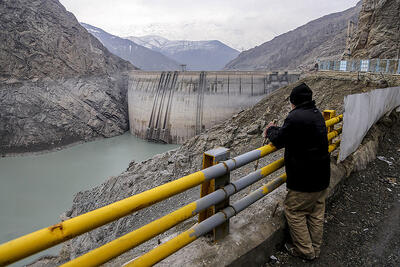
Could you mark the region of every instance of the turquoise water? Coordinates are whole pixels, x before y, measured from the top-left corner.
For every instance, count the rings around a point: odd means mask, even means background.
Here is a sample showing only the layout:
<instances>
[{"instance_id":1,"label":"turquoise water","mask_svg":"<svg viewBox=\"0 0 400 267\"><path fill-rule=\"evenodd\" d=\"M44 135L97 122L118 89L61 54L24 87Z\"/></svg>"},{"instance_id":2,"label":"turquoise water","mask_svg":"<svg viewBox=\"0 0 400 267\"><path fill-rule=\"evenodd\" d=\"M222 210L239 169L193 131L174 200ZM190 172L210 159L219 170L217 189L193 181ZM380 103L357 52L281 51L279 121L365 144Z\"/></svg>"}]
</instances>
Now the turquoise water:
<instances>
[{"instance_id":1,"label":"turquoise water","mask_svg":"<svg viewBox=\"0 0 400 267\"><path fill-rule=\"evenodd\" d=\"M0 158L0 244L28 233L59 222L59 216L71 207L74 194L102 183L107 177L119 174L124 171L132 160L139 162L155 155L177 147L177 145L169 145L149 143L127 133L121 136L81 144L61 150L40 155L34 155L18 157ZM18 263L13 266L20 266L37 258L38 254ZM39 255L54 254L58 249L54 248Z\"/></svg>"}]
</instances>

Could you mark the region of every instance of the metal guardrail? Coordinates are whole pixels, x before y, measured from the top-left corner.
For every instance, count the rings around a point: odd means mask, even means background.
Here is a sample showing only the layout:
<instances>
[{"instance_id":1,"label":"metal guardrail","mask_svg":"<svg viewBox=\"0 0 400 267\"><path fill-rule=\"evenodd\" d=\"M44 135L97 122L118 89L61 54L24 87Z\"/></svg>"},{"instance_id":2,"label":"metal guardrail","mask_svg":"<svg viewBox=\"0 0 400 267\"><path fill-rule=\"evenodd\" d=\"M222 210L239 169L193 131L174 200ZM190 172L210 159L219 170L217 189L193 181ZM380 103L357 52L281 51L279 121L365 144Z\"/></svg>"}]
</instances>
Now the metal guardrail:
<instances>
[{"instance_id":1,"label":"metal guardrail","mask_svg":"<svg viewBox=\"0 0 400 267\"><path fill-rule=\"evenodd\" d=\"M322 61L318 61L318 69L324 71L330 70L333 71L356 72L364 72L383 73L396 74L400 74L400 59L362 59L360 60L338 60Z\"/></svg>"},{"instance_id":2,"label":"metal guardrail","mask_svg":"<svg viewBox=\"0 0 400 267\"><path fill-rule=\"evenodd\" d=\"M125 216L194 187L210 181L214 182L217 178L227 174L234 170L251 162L259 159L277 150L273 145L269 144L233 158L219 162L210 167L141 193L95 210L21 237L0 245L0 266L4 266L12 263L65 241ZM65 264L65 266L96 266L106 262L169 229L187 219L210 207L215 206L239 191L281 168L284 164L282 158L225 186L173 212L138 229L85 254ZM182 244L187 244L221 224L282 184L286 181L285 174L232 205L208 215L206 219L177 237L165 243L129 264L134 266L151 265L170 255L180 248ZM328 129L342 120L344 115L334 116L334 111L325 111L324 115ZM341 129L332 130L327 137L330 141L341 133ZM329 150L331 151L337 148L340 141L330 145Z\"/></svg>"},{"instance_id":3,"label":"metal guardrail","mask_svg":"<svg viewBox=\"0 0 400 267\"><path fill-rule=\"evenodd\" d=\"M287 177L285 173L269 182L263 186L221 211L210 217L204 221L192 227L188 230L174 238L162 244L154 249L131 262L125 265L126 267L145 266L150 266L155 264L202 236L217 227L265 196L286 182ZM329 146L329 151L331 152L339 146L340 142L340 140Z\"/></svg>"}]
</instances>

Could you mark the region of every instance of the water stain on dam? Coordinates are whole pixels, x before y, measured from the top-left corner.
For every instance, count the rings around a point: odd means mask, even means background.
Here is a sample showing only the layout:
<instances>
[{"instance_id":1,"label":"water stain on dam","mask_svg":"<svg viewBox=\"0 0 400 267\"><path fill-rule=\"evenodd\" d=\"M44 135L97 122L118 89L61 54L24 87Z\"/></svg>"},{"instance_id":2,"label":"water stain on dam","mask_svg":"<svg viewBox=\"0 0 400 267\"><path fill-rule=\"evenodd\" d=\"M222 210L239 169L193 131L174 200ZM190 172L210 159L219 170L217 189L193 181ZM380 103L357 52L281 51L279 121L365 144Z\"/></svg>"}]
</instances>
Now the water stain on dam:
<instances>
[{"instance_id":1,"label":"water stain on dam","mask_svg":"<svg viewBox=\"0 0 400 267\"><path fill-rule=\"evenodd\" d=\"M268 94L281 87L298 80L300 74L284 72L226 72L222 71L212 72L150 72L136 71L132 73L130 87L128 91L128 97L130 132L134 135L154 142L173 143L179 144L230 117L235 113L252 106Z\"/></svg>"}]
</instances>

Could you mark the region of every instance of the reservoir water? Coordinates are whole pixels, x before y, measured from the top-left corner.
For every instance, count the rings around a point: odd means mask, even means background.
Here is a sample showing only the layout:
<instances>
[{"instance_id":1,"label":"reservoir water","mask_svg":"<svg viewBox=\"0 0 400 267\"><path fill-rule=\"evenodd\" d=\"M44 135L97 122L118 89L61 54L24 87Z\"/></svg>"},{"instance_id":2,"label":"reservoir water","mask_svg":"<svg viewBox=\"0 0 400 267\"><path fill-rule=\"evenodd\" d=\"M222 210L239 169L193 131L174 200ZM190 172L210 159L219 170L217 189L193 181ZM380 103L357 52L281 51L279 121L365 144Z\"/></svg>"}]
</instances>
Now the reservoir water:
<instances>
[{"instance_id":1,"label":"reservoir water","mask_svg":"<svg viewBox=\"0 0 400 267\"><path fill-rule=\"evenodd\" d=\"M150 143L126 133L120 136L81 144L58 151L37 155L4 158L0 158L0 244L20 236L56 223L60 221L60 215L71 207L74 194L100 184L111 176L117 175L124 171L132 160L139 162L155 155L177 147L177 145L169 145ZM40 255L53 254L58 251L57 247L16 263L12 266L20 266L35 259Z\"/></svg>"}]
</instances>

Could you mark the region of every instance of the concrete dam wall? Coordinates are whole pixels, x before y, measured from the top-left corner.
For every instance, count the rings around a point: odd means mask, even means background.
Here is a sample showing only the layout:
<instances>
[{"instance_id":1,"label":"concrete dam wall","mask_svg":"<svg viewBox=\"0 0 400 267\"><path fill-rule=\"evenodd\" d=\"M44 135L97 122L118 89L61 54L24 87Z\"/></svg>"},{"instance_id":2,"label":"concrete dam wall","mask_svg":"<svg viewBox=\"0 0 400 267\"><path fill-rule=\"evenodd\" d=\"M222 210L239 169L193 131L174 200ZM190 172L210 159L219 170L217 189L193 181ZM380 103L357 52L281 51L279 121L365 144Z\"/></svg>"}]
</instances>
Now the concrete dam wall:
<instances>
[{"instance_id":1,"label":"concrete dam wall","mask_svg":"<svg viewBox=\"0 0 400 267\"><path fill-rule=\"evenodd\" d=\"M299 74L295 73L261 72L178 72L153 72L133 71L131 78L131 82L128 92L128 97L130 132L134 135L151 141L169 143L181 143L211 127L217 123L229 118L234 114L253 105L266 95L281 87L298 80Z\"/></svg>"}]
</instances>

